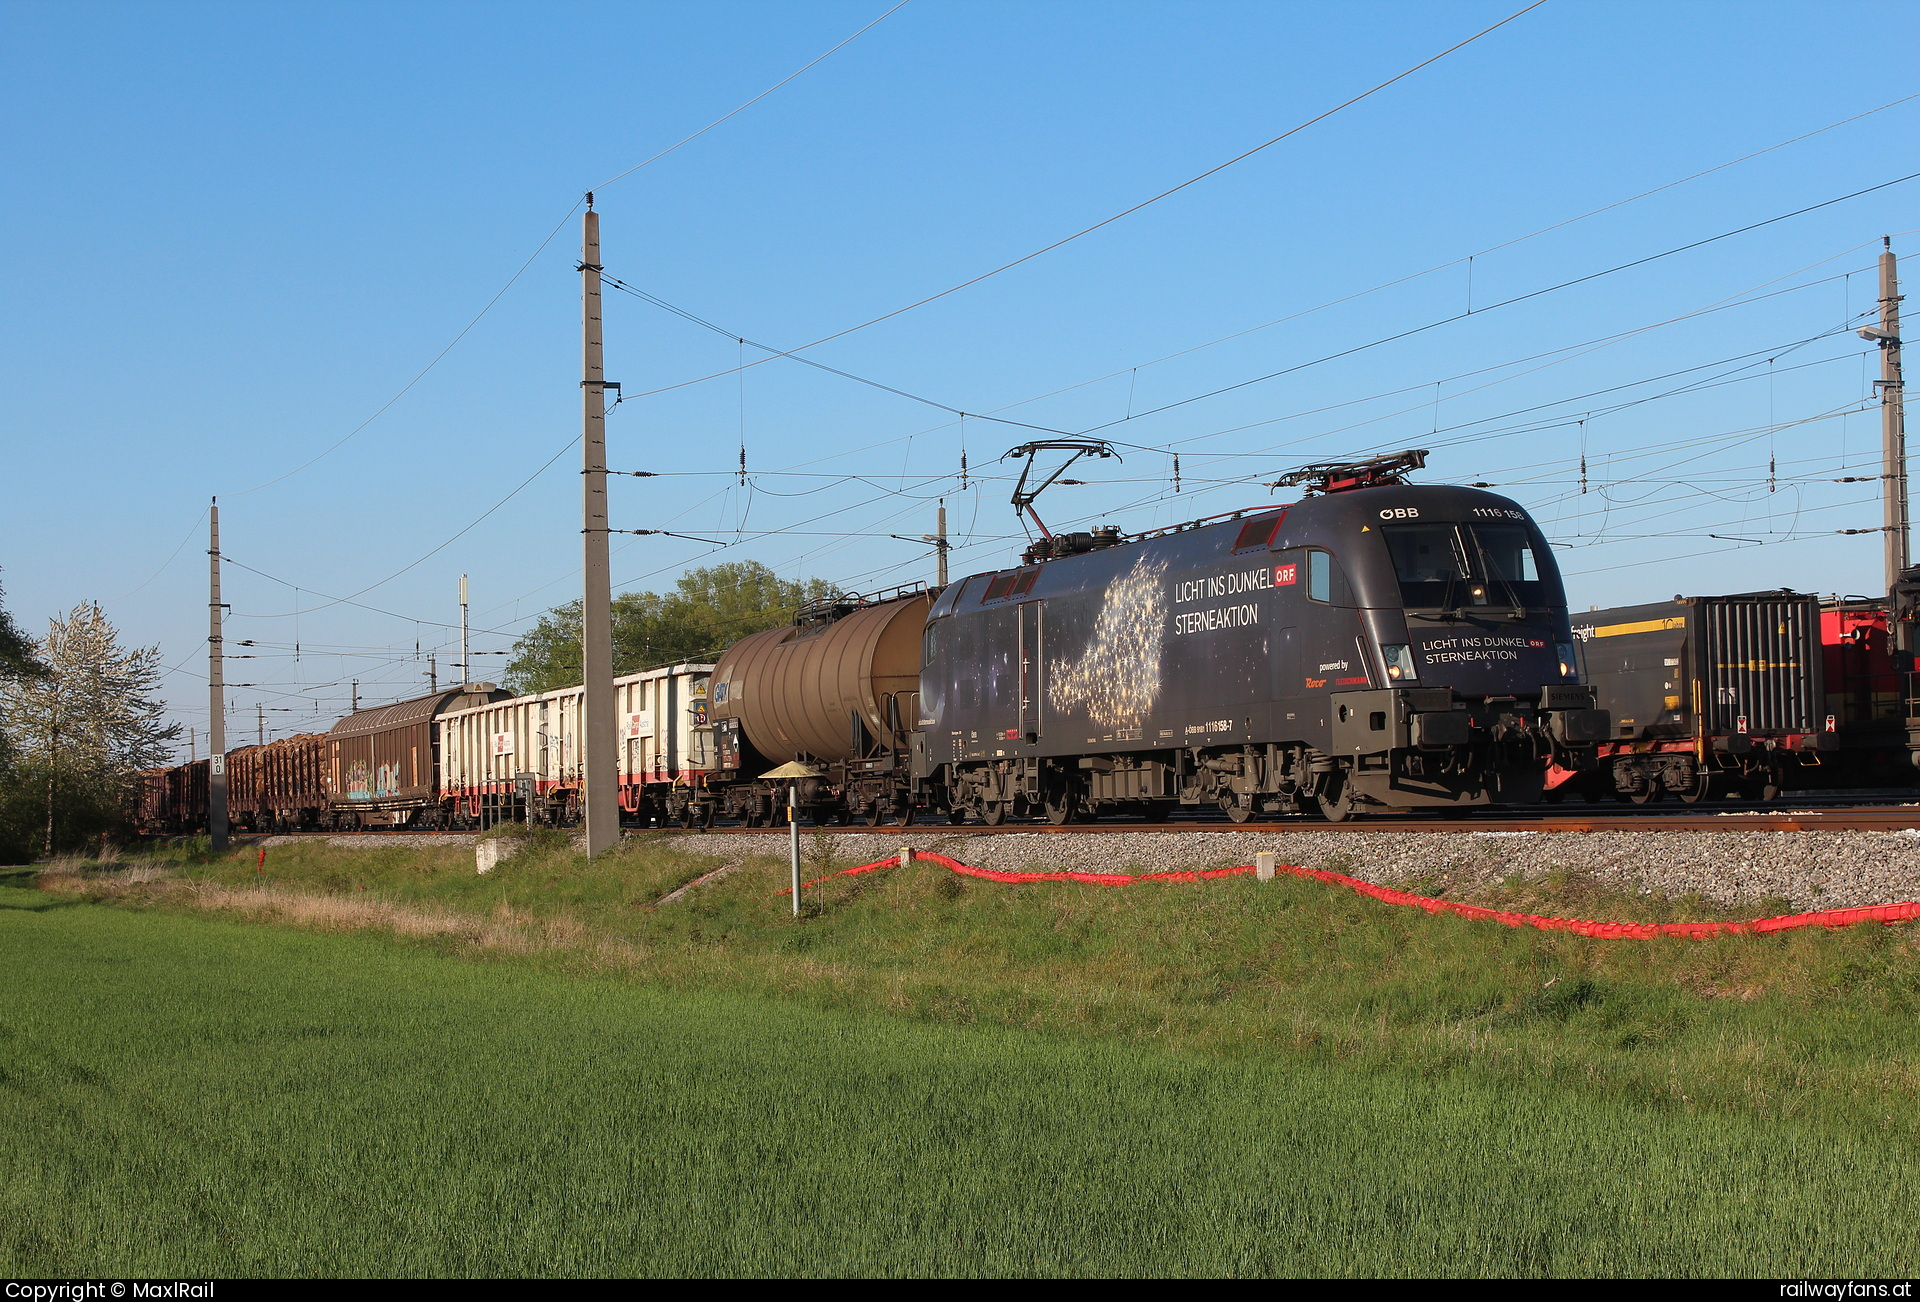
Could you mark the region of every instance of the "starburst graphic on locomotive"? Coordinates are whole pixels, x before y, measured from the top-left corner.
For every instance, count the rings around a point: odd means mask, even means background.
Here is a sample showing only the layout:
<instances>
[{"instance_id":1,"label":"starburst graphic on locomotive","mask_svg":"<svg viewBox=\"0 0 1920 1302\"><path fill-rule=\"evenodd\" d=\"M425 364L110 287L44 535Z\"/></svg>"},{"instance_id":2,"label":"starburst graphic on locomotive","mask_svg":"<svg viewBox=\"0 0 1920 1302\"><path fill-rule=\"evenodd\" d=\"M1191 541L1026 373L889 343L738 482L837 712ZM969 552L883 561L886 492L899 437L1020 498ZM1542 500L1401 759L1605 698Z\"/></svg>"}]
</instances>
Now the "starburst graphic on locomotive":
<instances>
[{"instance_id":1,"label":"starburst graphic on locomotive","mask_svg":"<svg viewBox=\"0 0 1920 1302\"><path fill-rule=\"evenodd\" d=\"M1058 710L1084 708L1089 719L1103 727L1125 727L1136 723L1151 711L1160 692L1165 631L1167 626L1166 560L1142 555L1130 570L1108 586L1092 635L1079 661L1057 660L1050 666L1051 704Z\"/></svg>"}]
</instances>

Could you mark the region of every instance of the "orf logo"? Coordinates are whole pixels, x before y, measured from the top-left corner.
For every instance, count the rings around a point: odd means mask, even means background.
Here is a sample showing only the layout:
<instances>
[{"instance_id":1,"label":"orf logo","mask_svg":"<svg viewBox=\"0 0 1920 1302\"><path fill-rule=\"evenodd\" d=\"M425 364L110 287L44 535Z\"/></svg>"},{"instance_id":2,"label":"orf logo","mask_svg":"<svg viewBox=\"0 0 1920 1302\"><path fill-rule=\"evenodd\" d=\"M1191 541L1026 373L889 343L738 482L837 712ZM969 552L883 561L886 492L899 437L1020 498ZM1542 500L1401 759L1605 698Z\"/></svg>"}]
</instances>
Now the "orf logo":
<instances>
[{"instance_id":1,"label":"orf logo","mask_svg":"<svg viewBox=\"0 0 1920 1302\"><path fill-rule=\"evenodd\" d=\"M1276 586L1294 585L1297 581L1297 564L1292 564L1276 565L1274 572L1274 582Z\"/></svg>"}]
</instances>

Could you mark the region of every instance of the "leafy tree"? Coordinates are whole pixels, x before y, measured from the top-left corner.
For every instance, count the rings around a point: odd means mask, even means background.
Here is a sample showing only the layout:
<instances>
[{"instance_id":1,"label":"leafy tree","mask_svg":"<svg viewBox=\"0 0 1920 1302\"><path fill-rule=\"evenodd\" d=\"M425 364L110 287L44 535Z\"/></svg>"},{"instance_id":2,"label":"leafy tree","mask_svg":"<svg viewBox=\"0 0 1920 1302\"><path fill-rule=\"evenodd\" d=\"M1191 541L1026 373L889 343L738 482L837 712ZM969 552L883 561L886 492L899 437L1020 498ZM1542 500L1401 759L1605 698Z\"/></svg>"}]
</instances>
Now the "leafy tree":
<instances>
[{"instance_id":1,"label":"leafy tree","mask_svg":"<svg viewBox=\"0 0 1920 1302\"><path fill-rule=\"evenodd\" d=\"M744 636L790 622L803 602L836 593L832 584L816 579L803 582L784 580L760 562L744 561L688 570L670 593L636 592L617 595L611 605L615 670L618 675L673 663L707 661ZM519 692L545 691L582 682L581 603L577 600L551 609L516 644L506 672L508 686Z\"/></svg>"},{"instance_id":2,"label":"leafy tree","mask_svg":"<svg viewBox=\"0 0 1920 1302\"><path fill-rule=\"evenodd\" d=\"M82 603L63 620L54 619L36 655L45 672L0 680L0 719L22 757L14 781L8 802L8 822L16 821L23 788L40 795L44 817L42 854L106 829L124 808L133 773L169 762L180 727L164 723L165 705L158 697L160 669L158 647L123 649L117 632L97 606Z\"/></svg>"},{"instance_id":3,"label":"leafy tree","mask_svg":"<svg viewBox=\"0 0 1920 1302\"><path fill-rule=\"evenodd\" d=\"M0 681L41 676L46 670L36 657L34 644L20 629L9 612L0 606ZM4 589L0 587L0 596L4 596Z\"/></svg>"}]
</instances>

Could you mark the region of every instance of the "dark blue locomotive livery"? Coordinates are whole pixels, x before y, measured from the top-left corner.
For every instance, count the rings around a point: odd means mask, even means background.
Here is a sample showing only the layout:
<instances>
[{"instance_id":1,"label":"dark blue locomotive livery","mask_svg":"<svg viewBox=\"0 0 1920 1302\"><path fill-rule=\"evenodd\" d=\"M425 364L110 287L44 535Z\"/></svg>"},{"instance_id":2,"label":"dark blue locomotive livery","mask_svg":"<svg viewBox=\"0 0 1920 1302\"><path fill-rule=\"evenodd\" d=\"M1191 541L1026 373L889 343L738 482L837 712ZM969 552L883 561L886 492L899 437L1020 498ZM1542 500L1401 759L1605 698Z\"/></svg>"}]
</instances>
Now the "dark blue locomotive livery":
<instances>
[{"instance_id":1,"label":"dark blue locomotive livery","mask_svg":"<svg viewBox=\"0 0 1920 1302\"><path fill-rule=\"evenodd\" d=\"M1125 808L1159 819L1178 806L1218 806L1234 819L1304 811L1340 821L1357 811L1537 802L1552 779L1591 767L1609 721L1577 679L1566 600L1550 549L1527 513L1510 499L1472 488L1404 485L1391 461L1320 479L1320 491L1294 504L1123 540L1114 530L1050 540L1056 558L967 579L944 590L929 609L912 765L919 803L995 824L1014 814L1041 813L1053 823Z\"/></svg>"}]
</instances>

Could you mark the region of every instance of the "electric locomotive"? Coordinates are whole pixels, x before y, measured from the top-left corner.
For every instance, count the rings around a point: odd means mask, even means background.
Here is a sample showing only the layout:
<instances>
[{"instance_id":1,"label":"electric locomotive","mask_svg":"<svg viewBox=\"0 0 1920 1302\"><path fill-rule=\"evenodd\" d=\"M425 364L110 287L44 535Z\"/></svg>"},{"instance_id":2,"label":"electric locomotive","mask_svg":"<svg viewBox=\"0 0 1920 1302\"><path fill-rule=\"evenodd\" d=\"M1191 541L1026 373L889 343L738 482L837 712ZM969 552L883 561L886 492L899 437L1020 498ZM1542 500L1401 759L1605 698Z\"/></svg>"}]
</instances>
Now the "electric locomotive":
<instances>
[{"instance_id":1,"label":"electric locomotive","mask_svg":"<svg viewBox=\"0 0 1920 1302\"><path fill-rule=\"evenodd\" d=\"M1234 819L1303 812L1340 820L1367 809L1449 808L1539 801L1547 788L1591 767L1609 721L1578 677L1564 592L1550 549L1528 514L1510 499L1474 488L1406 484L1426 455L1416 451L1359 463L1310 467L1281 482L1306 485L1301 501L1122 539L1115 529L1043 538L1020 567L971 577L942 591L928 611L910 766L918 803L991 824L1032 812L1058 824L1113 809L1162 818L1177 806L1218 806Z\"/></svg>"}]
</instances>

